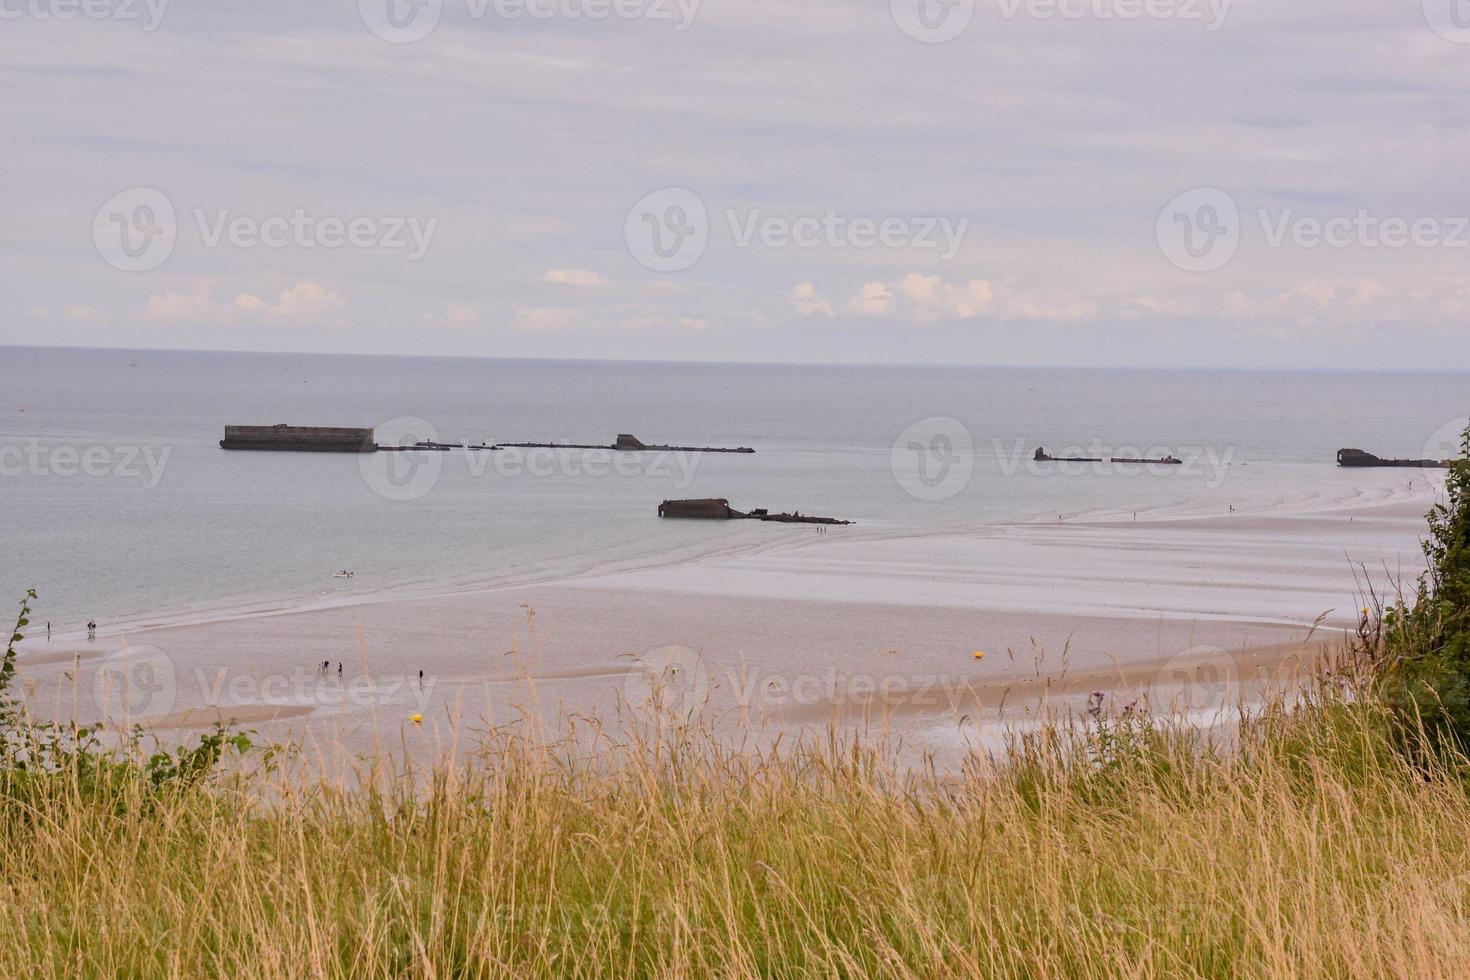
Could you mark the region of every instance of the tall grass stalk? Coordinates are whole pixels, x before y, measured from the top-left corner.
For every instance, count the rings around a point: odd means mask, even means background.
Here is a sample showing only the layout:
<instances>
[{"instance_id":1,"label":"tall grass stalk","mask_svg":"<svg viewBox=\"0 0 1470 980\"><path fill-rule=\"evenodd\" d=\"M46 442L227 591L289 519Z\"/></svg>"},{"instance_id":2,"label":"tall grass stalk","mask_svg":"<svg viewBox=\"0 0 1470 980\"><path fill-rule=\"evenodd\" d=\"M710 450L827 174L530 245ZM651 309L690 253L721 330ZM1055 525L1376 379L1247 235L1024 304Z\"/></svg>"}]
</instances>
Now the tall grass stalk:
<instances>
[{"instance_id":1,"label":"tall grass stalk","mask_svg":"<svg viewBox=\"0 0 1470 980\"><path fill-rule=\"evenodd\" d=\"M1470 797L1460 758L1440 752L1404 761L1371 699L1328 694L1271 708L1243 724L1229 751L1215 750L1193 729L1128 712L1045 729L1018 740L1009 756L948 775L900 764L888 746L835 735L757 753L698 730L649 726L549 747L501 733L460 759L380 759L350 786L309 780L279 764L159 788L132 768L98 780L63 764L47 774L0 771L0 974L11 976L923 976L1463 976L1470 971Z\"/></svg>"}]
</instances>

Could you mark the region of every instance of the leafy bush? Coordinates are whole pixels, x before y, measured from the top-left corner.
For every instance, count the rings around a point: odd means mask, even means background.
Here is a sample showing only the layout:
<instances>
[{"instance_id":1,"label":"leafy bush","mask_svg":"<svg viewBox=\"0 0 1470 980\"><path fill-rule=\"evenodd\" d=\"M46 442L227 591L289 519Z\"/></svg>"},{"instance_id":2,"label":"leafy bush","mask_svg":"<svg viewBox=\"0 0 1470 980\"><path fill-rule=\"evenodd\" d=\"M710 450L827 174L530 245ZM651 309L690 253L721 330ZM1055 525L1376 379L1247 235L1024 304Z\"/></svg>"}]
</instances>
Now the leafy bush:
<instances>
[{"instance_id":1,"label":"leafy bush","mask_svg":"<svg viewBox=\"0 0 1470 980\"><path fill-rule=\"evenodd\" d=\"M9 693L16 676L18 652L37 592L28 589L0 665L0 801L28 798L56 783L121 797L140 786L146 795L186 790L205 781L216 770L227 748L244 755L252 746L248 732L232 732L222 724L199 737L197 743L146 751L144 731L137 727L123 737L121 744L111 748L103 744L101 725L41 722L28 718L19 702Z\"/></svg>"},{"instance_id":2,"label":"leafy bush","mask_svg":"<svg viewBox=\"0 0 1470 980\"><path fill-rule=\"evenodd\" d=\"M1462 437L1462 458L1452 464L1447 478L1445 502L1435 505L1428 514L1429 534L1423 545L1429 569L1420 576L1412 605L1401 600L1385 612L1382 633L1382 687L1385 701L1413 729L1421 729L1436 742L1451 744L1462 752L1470 747L1470 458L1470 426Z\"/></svg>"}]
</instances>

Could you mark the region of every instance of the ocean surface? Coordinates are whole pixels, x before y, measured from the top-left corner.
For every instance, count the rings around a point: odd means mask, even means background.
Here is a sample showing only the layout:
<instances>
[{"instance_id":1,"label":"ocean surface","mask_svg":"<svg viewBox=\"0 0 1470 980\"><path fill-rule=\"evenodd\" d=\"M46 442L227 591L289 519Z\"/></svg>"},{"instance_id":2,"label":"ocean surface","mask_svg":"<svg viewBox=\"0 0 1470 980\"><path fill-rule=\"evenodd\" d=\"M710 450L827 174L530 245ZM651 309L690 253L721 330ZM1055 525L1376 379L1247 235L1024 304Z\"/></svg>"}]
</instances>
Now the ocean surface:
<instances>
[{"instance_id":1,"label":"ocean surface","mask_svg":"<svg viewBox=\"0 0 1470 980\"><path fill-rule=\"evenodd\" d=\"M656 507L664 498L720 496L742 509L758 507L851 519L863 528L921 533L1020 522L1183 517L1307 510L1371 502L1432 478L1426 470L1345 470L1333 464L1337 448L1356 447L1385 456L1449 456L1470 401L1470 374L1095 370L961 367L878 367L497 360L0 347L0 598L40 592L36 619L73 631L90 616L110 625L204 618L227 613L560 579L615 567L658 567L722 550L752 548L817 531L810 526L658 520ZM231 423L373 426L380 441L611 443L622 432L651 444L754 447L753 455L565 450L354 455L223 451L217 443ZM1181 466L1035 463L1031 455L1041 445L1056 455L1179 457Z\"/></svg>"}]
</instances>

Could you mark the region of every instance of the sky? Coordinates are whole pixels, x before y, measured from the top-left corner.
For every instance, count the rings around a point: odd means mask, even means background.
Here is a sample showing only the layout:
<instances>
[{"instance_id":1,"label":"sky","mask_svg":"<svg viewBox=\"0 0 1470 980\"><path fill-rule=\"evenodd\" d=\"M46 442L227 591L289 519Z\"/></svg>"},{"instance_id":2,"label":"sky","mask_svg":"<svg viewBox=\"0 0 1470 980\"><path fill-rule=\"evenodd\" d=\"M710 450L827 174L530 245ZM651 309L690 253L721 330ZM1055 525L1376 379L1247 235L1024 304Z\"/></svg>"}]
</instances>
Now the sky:
<instances>
[{"instance_id":1,"label":"sky","mask_svg":"<svg viewBox=\"0 0 1470 980\"><path fill-rule=\"evenodd\" d=\"M697 360L1418 369L1470 367L1470 0L276 0L0 0L0 195L0 344L497 356Z\"/></svg>"}]
</instances>

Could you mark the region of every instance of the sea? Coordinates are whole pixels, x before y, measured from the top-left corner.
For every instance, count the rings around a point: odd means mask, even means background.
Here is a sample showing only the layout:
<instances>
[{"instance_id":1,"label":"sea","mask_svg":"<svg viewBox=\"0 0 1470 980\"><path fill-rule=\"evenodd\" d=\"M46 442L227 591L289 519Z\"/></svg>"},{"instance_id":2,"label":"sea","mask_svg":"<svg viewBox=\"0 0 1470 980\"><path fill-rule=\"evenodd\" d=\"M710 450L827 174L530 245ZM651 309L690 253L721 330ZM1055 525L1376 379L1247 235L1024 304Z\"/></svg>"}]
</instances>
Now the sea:
<instances>
[{"instance_id":1,"label":"sea","mask_svg":"<svg viewBox=\"0 0 1470 980\"><path fill-rule=\"evenodd\" d=\"M735 507L841 518L858 528L941 534L1016 522L1167 519L1331 508L1373 501L1435 477L1433 470L1351 470L1335 465L1336 450L1350 446L1388 457L1454 456L1470 402L1470 374L616 362L0 347L0 600L38 591L35 619L72 631L85 622L148 624L348 601L577 578L609 569L658 566L814 530L806 525L660 520L657 507L664 499L722 497ZM609 445L624 432L652 445L751 447L751 455L566 449L349 454L238 452L219 448L226 424L372 426L383 444L540 442ZM1038 447L1055 456L1098 457L1101 463L1037 462ZM1112 461L1178 457L1178 466Z\"/></svg>"}]
</instances>

